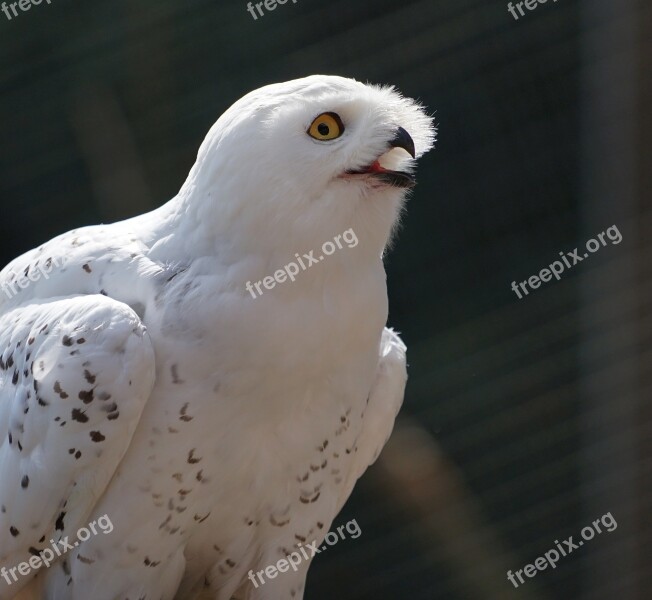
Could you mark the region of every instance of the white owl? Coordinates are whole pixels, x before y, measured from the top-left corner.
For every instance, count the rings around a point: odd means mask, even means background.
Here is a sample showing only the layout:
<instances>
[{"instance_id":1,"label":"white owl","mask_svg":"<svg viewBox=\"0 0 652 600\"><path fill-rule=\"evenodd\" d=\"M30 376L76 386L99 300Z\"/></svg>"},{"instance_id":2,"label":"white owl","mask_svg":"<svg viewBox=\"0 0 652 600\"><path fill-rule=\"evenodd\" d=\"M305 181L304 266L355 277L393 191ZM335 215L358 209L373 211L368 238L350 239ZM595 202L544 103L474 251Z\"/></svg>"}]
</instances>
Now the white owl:
<instances>
[{"instance_id":1,"label":"white owl","mask_svg":"<svg viewBox=\"0 0 652 600\"><path fill-rule=\"evenodd\" d=\"M0 274L0 289L16 289L16 294L0 294L0 568L0 600L16 597L53 600L302 599L309 561L256 587L247 575L276 563L303 543L320 542L361 476L387 441L403 398L406 376L405 345L386 325L388 307L383 256L413 179L414 159L430 149L435 138L432 120L419 105L391 89L331 76L314 76L258 89L237 102L214 124L182 189L172 201L148 214L113 225L89 227L69 232L11 262ZM71 545L52 565L25 573L16 569L63 539ZM106 514L113 530L78 540L77 531ZM358 243L323 256L322 244L352 230ZM314 251L315 260L292 279L282 280L278 271ZM261 281L263 295L247 290Z\"/></svg>"}]
</instances>

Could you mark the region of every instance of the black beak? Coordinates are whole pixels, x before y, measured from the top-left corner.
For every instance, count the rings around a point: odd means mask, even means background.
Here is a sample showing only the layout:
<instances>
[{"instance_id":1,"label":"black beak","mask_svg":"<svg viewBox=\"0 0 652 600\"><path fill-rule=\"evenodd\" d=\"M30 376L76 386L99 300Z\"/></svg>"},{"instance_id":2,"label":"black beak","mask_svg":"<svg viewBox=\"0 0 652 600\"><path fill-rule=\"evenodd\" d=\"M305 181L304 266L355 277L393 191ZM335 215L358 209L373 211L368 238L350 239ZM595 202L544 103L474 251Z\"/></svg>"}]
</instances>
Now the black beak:
<instances>
[{"instance_id":1,"label":"black beak","mask_svg":"<svg viewBox=\"0 0 652 600\"><path fill-rule=\"evenodd\" d=\"M415 184L415 178L413 173L389 170L381 166L378 159L372 164L358 170L352 170L346 171L346 175L363 175L368 177L372 177L385 183L400 188L412 188ZM388 144L389 148L402 148L412 156L412 158L416 158L416 153L415 144L409 133L403 127L398 127L394 137Z\"/></svg>"},{"instance_id":2,"label":"black beak","mask_svg":"<svg viewBox=\"0 0 652 600\"><path fill-rule=\"evenodd\" d=\"M412 138L408 132L403 128L399 127L393 140L388 143L391 148L401 148L407 151L412 157L412 158L416 158L416 153L415 144Z\"/></svg>"}]
</instances>

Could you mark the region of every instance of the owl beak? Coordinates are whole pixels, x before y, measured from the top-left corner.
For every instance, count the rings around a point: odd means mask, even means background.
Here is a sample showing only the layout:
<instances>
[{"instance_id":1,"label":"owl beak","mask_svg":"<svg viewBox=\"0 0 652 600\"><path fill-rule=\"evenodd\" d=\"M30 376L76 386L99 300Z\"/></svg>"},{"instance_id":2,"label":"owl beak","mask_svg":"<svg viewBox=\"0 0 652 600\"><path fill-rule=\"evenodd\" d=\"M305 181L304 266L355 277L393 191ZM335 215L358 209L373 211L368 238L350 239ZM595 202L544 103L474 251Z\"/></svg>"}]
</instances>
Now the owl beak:
<instances>
[{"instance_id":1,"label":"owl beak","mask_svg":"<svg viewBox=\"0 0 652 600\"><path fill-rule=\"evenodd\" d=\"M412 158L416 158L416 151L415 144L412 138L408 132L403 128L399 127L396 132L395 136L389 143L389 148L401 148L408 152L412 157Z\"/></svg>"},{"instance_id":2,"label":"owl beak","mask_svg":"<svg viewBox=\"0 0 652 600\"><path fill-rule=\"evenodd\" d=\"M360 170L350 170L341 176L347 178L362 176L399 188L410 188L414 186L416 182L413 174L408 172L396 171L390 170L382 166L379 158L370 165ZM416 158L416 151L414 141L408 132L403 127L398 127L394 137L388 144L389 149L399 148L404 149L412 158Z\"/></svg>"}]
</instances>

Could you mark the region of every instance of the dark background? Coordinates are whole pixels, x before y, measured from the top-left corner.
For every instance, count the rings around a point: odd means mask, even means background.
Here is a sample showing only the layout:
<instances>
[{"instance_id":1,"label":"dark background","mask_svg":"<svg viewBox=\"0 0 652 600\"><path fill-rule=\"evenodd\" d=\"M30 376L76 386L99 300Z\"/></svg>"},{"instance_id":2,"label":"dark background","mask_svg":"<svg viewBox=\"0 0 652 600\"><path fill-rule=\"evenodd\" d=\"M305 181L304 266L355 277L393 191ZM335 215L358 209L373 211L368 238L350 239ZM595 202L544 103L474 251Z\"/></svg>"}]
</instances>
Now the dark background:
<instances>
[{"instance_id":1,"label":"dark background","mask_svg":"<svg viewBox=\"0 0 652 600\"><path fill-rule=\"evenodd\" d=\"M428 599L443 600L650 599L652 580L650 354L652 308L650 304L652 15L650 0L551 0L515 21L502 0L292 0L254 22L243 0L78 0L51 0L9 21L0 13L0 265L57 234L78 226L122 219L155 208L176 194L209 127L234 100L262 85L319 72L395 85L435 111L440 133L436 150L420 161L420 184L411 200L398 242L387 260L392 325L401 331L409 349L410 381L400 424L380 462L364 477L336 525L355 517L364 533L320 554L309 575L306 599ZM621 244L607 246L563 276L519 300L510 288L615 223L624 237ZM505 577L530 562L609 511L619 527L596 538L516 590Z\"/></svg>"}]
</instances>

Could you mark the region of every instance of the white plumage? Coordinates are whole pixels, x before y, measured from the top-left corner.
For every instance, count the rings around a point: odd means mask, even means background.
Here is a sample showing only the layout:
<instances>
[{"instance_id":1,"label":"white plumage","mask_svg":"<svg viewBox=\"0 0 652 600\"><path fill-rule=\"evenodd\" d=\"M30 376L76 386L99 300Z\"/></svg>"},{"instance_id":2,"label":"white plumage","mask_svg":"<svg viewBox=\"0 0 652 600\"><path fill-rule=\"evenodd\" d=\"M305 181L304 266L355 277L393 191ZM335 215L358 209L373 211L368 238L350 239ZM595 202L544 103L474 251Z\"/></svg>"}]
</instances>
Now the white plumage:
<instances>
[{"instance_id":1,"label":"white plumage","mask_svg":"<svg viewBox=\"0 0 652 600\"><path fill-rule=\"evenodd\" d=\"M47 263L65 258L65 264L0 303L0 567L10 569L64 536L74 539L78 528L107 513L115 527L111 533L92 536L52 566L8 584L0 577L0 600L16 597L61 600L189 599L288 600L302 598L308 562L255 588L246 575L274 564L304 540L320 542L360 476L375 459L389 436L403 397L406 376L405 347L397 335L385 328L388 306L382 256L399 216L415 158L430 149L435 135L432 122L421 107L392 90L337 77L317 76L258 89L232 106L213 126L179 195L157 211L120 223L71 231L13 261L0 275L0 286ZM360 242L355 248L337 252L290 281L252 299L245 282L262 280L305 252L352 228Z\"/></svg>"}]
</instances>

